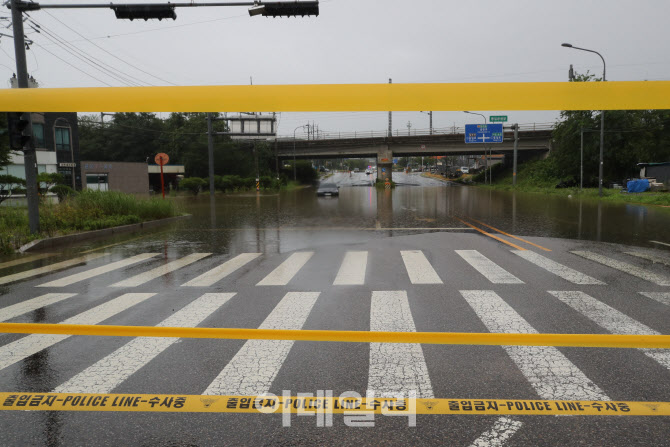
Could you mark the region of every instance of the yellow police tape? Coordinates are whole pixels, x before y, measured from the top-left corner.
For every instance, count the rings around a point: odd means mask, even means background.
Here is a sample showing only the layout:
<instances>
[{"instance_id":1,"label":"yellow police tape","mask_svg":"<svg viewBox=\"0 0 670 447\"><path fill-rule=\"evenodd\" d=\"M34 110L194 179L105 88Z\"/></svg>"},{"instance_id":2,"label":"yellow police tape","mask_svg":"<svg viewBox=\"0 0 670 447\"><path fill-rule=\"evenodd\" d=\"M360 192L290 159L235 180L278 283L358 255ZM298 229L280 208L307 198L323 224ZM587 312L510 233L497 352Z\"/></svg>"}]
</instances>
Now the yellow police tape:
<instances>
[{"instance_id":1,"label":"yellow police tape","mask_svg":"<svg viewBox=\"0 0 670 447\"><path fill-rule=\"evenodd\" d=\"M530 334L508 333L461 333L427 332L344 331L322 330L282 330L231 328L196 328L140 326L90 325L19 323L0 323L0 333L59 334L98 336L151 337L197 338L220 339L251 339L312 341L378 343L409 343L432 344L550 346L618 348L670 348L670 335L628 335L606 334Z\"/></svg>"},{"instance_id":2,"label":"yellow police tape","mask_svg":"<svg viewBox=\"0 0 670 447\"><path fill-rule=\"evenodd\" d=\"M353 111L482 110L603 110L670 109L670 81L629 81L621 82L463 83L288 85L149 87L0 89L0 110L13 111L74 112L97 112L103 110L113 112L229 112L247 111L262 112L330 111L341 112Z\"/></svg>"},{"instance_id":3,"label":"yellow police tape","mask_svg":"<svg viewBox=\"0 0 670 447\"><path fill-rule=\"evenodd\" d=\"M254 414L291 413L321 413L346 414L352 412L367 412L374 414L394 415L398 416L418 414L423 415L569 415L594 416L670 416L670 402L592 401L560 400L457 399L417 399L333 397L322 392L320 396L305 397L268 395L254 396L174 395L150 394L86 394L64 393L20 393L2 392L0 396L0 410L31 411L96 411L119 412L172 412L195 413L250 413Z\"/></svg>"}]
</instances>

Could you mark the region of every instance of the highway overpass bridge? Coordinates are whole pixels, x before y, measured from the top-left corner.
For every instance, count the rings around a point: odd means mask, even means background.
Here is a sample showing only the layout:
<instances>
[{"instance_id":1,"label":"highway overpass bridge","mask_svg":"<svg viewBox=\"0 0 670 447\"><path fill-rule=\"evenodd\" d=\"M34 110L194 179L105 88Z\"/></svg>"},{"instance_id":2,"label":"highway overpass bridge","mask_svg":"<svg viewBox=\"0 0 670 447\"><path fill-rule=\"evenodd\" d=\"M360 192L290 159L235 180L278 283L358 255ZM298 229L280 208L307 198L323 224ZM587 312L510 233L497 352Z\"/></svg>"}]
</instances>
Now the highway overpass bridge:
<instances>
[{"instance_id":1,"label":"highway overpass bridge","mask_svg":"<svg viewBox=\"0 0 670 447\"><path fill-rule=\"evenodd\" d=\"M505 128L503 143L490 144L465 144L464 133L444 131L434 129L432 135L427 131L414 132L410 135L394 135L390 137L381 132L359 132L348 134L336 133L322 134L318 139L309 139L277 138L277 156L282 159L351 158L377 158L378 178L386 177L390 178L393 157L414 156L474 155L484 154L484 149L490 147L493 154L512 154L514 147L514 133L510 128ZM520 125L518 151L521 159L551 150L553 125L531 125ZM382 168L386 168L386 173L382 175Z\"/></svg>"}]
</instances>

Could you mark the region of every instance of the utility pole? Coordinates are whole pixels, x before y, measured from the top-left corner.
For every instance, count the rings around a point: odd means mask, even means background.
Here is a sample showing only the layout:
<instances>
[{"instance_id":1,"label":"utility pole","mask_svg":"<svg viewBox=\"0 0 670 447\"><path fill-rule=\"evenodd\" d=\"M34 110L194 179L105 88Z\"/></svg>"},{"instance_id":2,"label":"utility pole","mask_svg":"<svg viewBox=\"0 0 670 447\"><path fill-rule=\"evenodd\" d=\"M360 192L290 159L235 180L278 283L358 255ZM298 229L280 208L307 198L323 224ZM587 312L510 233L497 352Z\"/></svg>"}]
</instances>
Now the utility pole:
<instances>
[{"instance_id":1,"label":"utility pole","mask_svg":"<svg viewBox=\"0 0 670 447\"><path fill-rule=\"evenodd\" d=\"M582 192L583 188L583 160L584 138L584 128L580 128L580 138L581 142L580 149L580 193Z\"/></svg>"},{"instance_id":2,"label":"utility pole","mask_svg":"<svg viewBox=\"0 0 670 447\"><path fill-rule=\"evenodd\" d=\"M410 121L409 120L407 124L408 132L408 136L412 135L411 134L411 129L412 125Z\"/></svg>"},{"instance_id":3,"label":"utility pole","mask_svg":"<svg viewBox=\"0 0 670 447\"><path fill-rule=\"evenodd\" d=\"M517 178L517 162L518 140L518 128L519 128L518 124L514 124L512 127L514 130L514 141L513 164L513 186L516 186Z\"/></svg>"},{"instance_id":4,"label":"utility pole","mask_svg":"<svg viewBox=\"0 0 670 447\"><path fill-rule=\"evenodd\" d=\"M429 111L429 131L430 135L433 135L433 112L431 111Z\"/></svg>"},{"instance_id":5,"label":"utility pole","mask_svg":"<svg viewBox=\"0 0 670 447\"><path fill-rule=\"evenodd\" d=\"M392 113L390 110L388 113L388 137L392 137ZM389 78L389 84L392 84L392 80L393 79Z\"/></svg>"},{"instance_id":6,"label":"utility pole","mask_svg":"<svg viewBox=\"0 0 670 447\"><path fill-rule=\"evenodd\" d=\"M209 172L209 184L210 196L213 197L215 193L214 182L214 151L213 134L212 113L208 111L207 116L208 144L208 150Z\"/></svg>"},{"instance_id":7,"label":"utility pole","mask_svg":"<svg viewBox=\"0 0 670 447\"><path fill-rule=\"evenodd\" d=\"M26 183L26 195L28 210L29 227L31 234L35 234L39 232L40 228L39 223L39 204L37 178L37 166L36 153L33 139L31 115L30 112L24 112L22 116L22 120L27 120L27 125L23 132L31 137L23 148ZM15 55L18 83L18 88L28 88L28 74L26 57L25 38L23 23L22 11L19 7L19 0L10 0L10 4L12 16Z\"/></svg>"}]
</instances>

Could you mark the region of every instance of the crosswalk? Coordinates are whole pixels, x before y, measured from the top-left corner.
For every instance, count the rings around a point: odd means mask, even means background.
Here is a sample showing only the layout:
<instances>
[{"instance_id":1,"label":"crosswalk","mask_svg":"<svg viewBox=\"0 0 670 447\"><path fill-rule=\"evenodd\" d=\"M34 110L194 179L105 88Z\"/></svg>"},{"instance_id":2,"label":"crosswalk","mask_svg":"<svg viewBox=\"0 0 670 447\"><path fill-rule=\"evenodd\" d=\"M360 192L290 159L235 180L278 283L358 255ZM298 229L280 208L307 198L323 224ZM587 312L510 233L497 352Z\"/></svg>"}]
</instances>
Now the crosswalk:
<instances>
[{"instance_id":1,"label":"crosswalk","mask_svg":"<svg viewBox=\"0 0 670 447\"><path fill-rule=\"evenodd\" d=\"M533 346L503 346L509 356L535 389L538 395L544 399L609 400L600 388L589 379L555 347ZM490 332L497 333L538 333L535 329L495 292L483 290L460 291L464 298L482 321Z\"/></svg>"},{"instance_id":2,"label":"crosswalk","mask_svg":"<svg viewBox=\"0 0 670 447\"><path fill-rule=\"evenodd\" d=\"M538 333L536 326L512 299L516 290L533 286L535 302L545 300L569 315L585 317L574 321L595 323L584 330L584 334L596 327L613 334L662 334L656 320L630 316L613 300L608 300L608 287L601 287L621 276L641 289L633 289L629 297L664 311L670 307L670 291L658 291L670 283L663 271L665 264L657 255L639 256L639 252L623 253L613 257L582 250L559 254L541 254L528 250L486 252L477 250L428 251L424 248L380 253L374 250L345 250L325 257L318 251L300 251L284 255L245 253L219 257L209 253L194 253L175 258L163 258L157 253L137 253L122 259L90 254L0 277L0 285L29 280L22 299L0 300L0 322L27 321L39 309L56 310L59 306L79 313L64 320L60 324L103 324L144 302L159 304L164 292L134 293L126 288L138 287L171 276L169 291L180 290L176 298L172 295L173 312L157 326L174 327L196 327L207 323L210 318L235 312L235 305L262 296L277 303L258 327L262 329L304 329L318 304L354 290L369 310L369 324L356 330L416 332L422 303L418 295L448 289L452 281L462 281L465 274L474 287L456 289L462 305L456 307L464 319L477 320L487 331L502 333ZM499 348L506 365L524 378L538 398L566 400L609 400L609 390L563 351L552 347L504 346ZM169 356L179 339L137 337L102 358L96 357L80 369L59 377L53 392L112 393L131 379L149 373L148 365L162 356ZM421 398L443 397L435 391L440 382L422 345L369 343L367 347L367 379L362 389L380 396L400 396L414 392ZM288 340L247 340L226 364L218 367L207 380L207 385L192 392L207 395L252 395L270 392L296 342ZM13 368L33 355L67 340L71 335L31 335L0 338L0 384L6 375L17 374ZM310 276L323 272L322 291L299 291L304 267L324 259L335 265L309 269ZM373 274L381 263L403 269L394 275L392 291L378 287ZM670 371L670 353L665 350L644 349L637 352ZM565 287L537 292L536 276L553 277L552 287L563 283ZM92 280L99 293L95 303L77 287ZM501 430L515 431L516 421L500 420ZM633 264L633 259L655 262L653 270ZM223 293L218 290L241 281L246 286ZM206 260L207 269L198 269L198 262ZM437 294L434 302L447 299L445 294ZM583 273L592 262L595 273ZM128 278L118 281L121 273L131 272ZM579 323L569 331L579 334ZM575 286L587 286L583 291L574 290ZM70 267L74 273L60 271ZM439 314L439 308L428 312Z\"/></svg>"},{"instance_id":3,"label":"crosswalk","mask_svg":"<svg viewBox=\"0 0 670 447\"><path fill-rule=\"evenodd\" d=\"M368 386L368 391L374 391L376 396L387 397L406 397L412 391L416 392L416 398L435 398L422 349L419 344L371 343L370 348L370 360ZM372 295L370 322L370 331L411 332L416 332L406 291L375 291Z\"/></svg>"},{"instance_id":4,"label":"crosswalk","mask_svg":"<svg viewBox=\"0 0 670 447\"><path fill-rule=\"evenodd\" d=\"M558 291L550 291L551 294L555 296L563 302L587 317L606 330L614 334L649 335L660 335L660 332L653 330L648 326L628 316L606 304L590 296L583 292L577 291L562 292ZM670 369L670 350L656 349L642 349L644 353L655 360L663 366Z\"/></svg>"},{"instance_id":5,"label":"crosswalk","mask_svg":"<svg viewBox=\"0 0 670 447\"><path fill-rule=\"evenodd\" d=\"M58 387L53 391L65 393L108 393L178 340L177 338L137 337L128 343ZM163 327L195 327L223 305L235 295L234 293L208 293L195 300L156 326Z\"/></svg>"},{"instance_id":6,"label":"crosswalk","mask_svg":"<svg viewBox=\"0 0 670 447\"><path fill-rule=\"evenodd\" d=\"M504 346L498 348L507 355L510 363L504 367L518 370L539 398L562 400L611 400L607 392L557 348L532 346ZM208 387L192 391L204 395L255 395L269 392L296 342L288 340L247 340L220 372L212 371ZM433 360L419 344L369 343L367 388L361 392L374 392L376 396L406 396L414 391L419 398L445 397L435 393L429 366ZM137 337L68 378L54 388L53 392L88 393L111 393L134 375L143 374L144 368L160 356L169 354L169 348L177 342L176 338ZM657 330L596 298L580 291L546 291L543 299L565 304L567 312L586 317L607 331L616 334L660 334ZM470 312L488 331L498 333L535 333L539 332L517 310L510 299L514 294L477 289L458 291ZM379 291L369 293L370 325L359 330L406 332L415 332L417 326L413 308L418 305L415 295L405 290ZM184 305L157 325L163 327L198 327L216 315L233 311L228 302L246 300L245 295L233 293L205 293ZM287 292L261 323L259 329L303 329L319 300L331 299L319 292ZM72 336L32 334L0 346L0 383L4 375L16 374L9 369L30 356L64 341ZM148 300L159 300L161 295L150 293L126 293L65 320L60 324L104 324L107 320ZM47 294L25 302L25 307L8 306L0 309L0 321L10 320L39 305L54 306L74 298L77 294ZM641 349L643 353L670 371L670 354L667 350ZM77 352L77 358L90 354ZM655 380L669 380L670 375ZM497 362L497 369L504 368Z\"/></svg>"},{"instance_id":7,"label":"crosswalk","mask_svg":"<svg viewBox=\"0 0 670 447\"><path fill-rule=\"evenodd\" d=\"M70 337L70 335L56 334L32 334L25 337L0 347L0 370L5 368ZM61 324L96 325L144 301L155 295L154 293L128 293L61 322Z\"/></svg>"},{"instance_id":8,"label":"crosswalk","mask_svg":"<svg viewBox=\"0 0 670 447\"><path fill-rule=\"evenodd\" d=\"M186 271L186 275L194 275L174 286L191 288L220 286L233 275L256 273L259 268L272 268L259 280L255 279L255 285L260 287L275 286L291 286L303 268L313 262L320 262L318 254L312 251L291 252L287 257L275 256L269 261L264 253L241 253L222 261L205 272L192 273L197 262L210 257L213 253L194 253L172 260L160 259L158 253L141 253L72 274L34 285L43 288L64 288L95 279L99 283L104 282L106 277L119 271L141 271L133 275L107 285L114 288L129 288L141 286L161 277L165 277ZM519 268L519 262L510 257L506 260L509 267L500 264L478 250L453 250L445 271L444 260L450 253L433 252L429 254L422 250L399 250L393 255L401 258L404 271L397 274L413 285L439 285L447 283L452 279L450 266L455 266L454 271L461 271L465 266L472 278L483 278L492 284L527 284L532 282L539 272L546 272L574 285L607 285L605 279L612 277L597 278L549 257L530 250L510 250L513 255L528 263ZM338 265L320 267L324 277L331 270L338 271L331 286L363 286L372 279L368 272L372 263L386 263L390 255L360 250L341 254ZM576 255L570 262L574 264L581 258L612 269L616 274L624 273L659 286L670 286L670 276L623 261L592 252L575 250L569 256ZM0 277L0 285L26 280L43 275L54 274L63 269L102 260L103 254L90 254ZM627 252L623 254L654 262L658 269L670 262L656 255L641 254L637 252ZM149 264L153 267L143 272L144 264Z\"/></svg>"},{"instance_id":9,"label":"crosswalk","mask_svg":"<svg viewBox=\"0 0 670 447\"><path fill-rule=\"evenodd\" d=\"M202 394L208 395L257 395L267 393L294 343L292 340L248 340L229 363L211 383ZM320 294L316 292L289 292L284 297L258 329L301 329Z\"/></svg>"}]
</instances>

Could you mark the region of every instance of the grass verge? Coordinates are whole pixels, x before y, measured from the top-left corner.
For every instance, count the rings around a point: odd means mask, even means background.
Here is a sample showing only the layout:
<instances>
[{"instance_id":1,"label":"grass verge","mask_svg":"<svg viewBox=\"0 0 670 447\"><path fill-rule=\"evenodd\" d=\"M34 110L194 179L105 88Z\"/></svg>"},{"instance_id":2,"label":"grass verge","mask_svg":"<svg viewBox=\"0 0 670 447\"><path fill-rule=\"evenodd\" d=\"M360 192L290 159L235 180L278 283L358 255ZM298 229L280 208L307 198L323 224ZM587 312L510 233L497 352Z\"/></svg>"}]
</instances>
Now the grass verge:
<instances>
[{"instance_id":1,"label":"grass verge","mask_svg":"<svg viewBox=\"0 0 670 447\"><path fill-rule=\"evenodd\" d=\"M562 180L546 173L544 160L528 162L518 167L517 186L512 185L512 169L494 169L493 176L494 181L492 185L479 184L478 187L496 190L513 191L549 195L566 196L570 195L587 199L608 201L614 203L625 203L662 206L670 206L670 193L666 192L627 193L612 189L603 189L603 198L599 197L598 188L585 188L580 192L579 187L563 188L556 188L556 185Z\"/></svg>"},{"instance_id":2,"label":"grass verge","mask_svg":"<svg viewBox=\"0 0 670 447\"><path fill-rule=\"evenodd\" d=\"M114 191L105 192L86 190L68 197L58 204L40 204L40 233L35 235L30 234L26 207L0 207L0 253L11 253L22 245L33 240L85 231L95 230L176 216L180 214L173 201L156 198L145 199Z\"/></svg>"}]
</instances>

